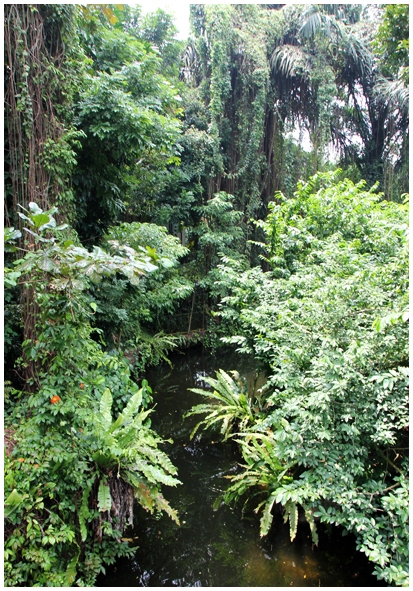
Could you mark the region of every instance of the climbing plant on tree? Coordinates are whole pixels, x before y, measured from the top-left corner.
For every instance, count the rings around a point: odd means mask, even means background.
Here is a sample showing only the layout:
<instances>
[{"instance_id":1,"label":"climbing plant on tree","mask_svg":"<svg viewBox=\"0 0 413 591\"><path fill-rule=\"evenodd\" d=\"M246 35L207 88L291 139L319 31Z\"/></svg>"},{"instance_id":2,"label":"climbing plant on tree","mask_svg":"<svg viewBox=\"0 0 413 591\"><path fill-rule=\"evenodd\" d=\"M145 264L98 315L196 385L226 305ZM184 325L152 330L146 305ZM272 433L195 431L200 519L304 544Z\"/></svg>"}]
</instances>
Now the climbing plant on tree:
<instances>
[{"instance_id":1,"label":"climbing plant on tree","mask_svg":"<svg viewBox=\"0 0 413 591\"><path fill-rule=\"evenodd\" d=\"M258 6L211 6L191 7L195 31L200 33L198 38L197 59L202 63L198 66L205 77L199 85L200 96L208 108L209 126L208 131L213 143L213 154L214 166L209 184L206 188L208 199L217 191L222 190L235 195L236 208L244 211L246 218L255 214L259 205L261 175L263 162L260 156L260 147L262 142L267 94L269 69L266 57L266 46L264 13Z\"/></svg>"},{"instance_id":2,"label":"climbing plant on tree","mask_svg":"<svg viewBox=\"0 0 413 591\"><path fill-rule=\"evenodd\" d=\"M47 209L53 204L59 203L63 216L73 215L73 194L70 187L70 178L75 162L74 149L83 133L74 129L71 120L71 100L76 89L81 81L84 62L74 34L76 7L67 5L22 5L10 4L5 7L5 46L6 54L5 87L5 205L6 225L20 226L20 219L17 214L19 204L27 208L30 202L38 202L42 208ZM37 312L31 288L27 287L20 292L22 311L23 339L34 338ZM20 236L20 244L35 249L36 245L30 232ZM26 363L25 377L33 377L31 363Z\"/></svg>"},{"instance_id":3,"label":"climbing plant on tree","mask_svg":"<svg viewBox=\"0 0 413 591\"><path fill-rule=\"evenodd\" d=\"M216 169L211 169L210 181L204 188L208 195L220 189L234 194L244 210L249 202L255 217L266 215L265 205L276 190L292 187L291 176L297 171L286 170L285 145L289 132L306 130L312 146L308 172L314 173L328 163L326 148L333 141L346 166L353 165L371 182L377 179L383 183L383 168L390 160L389 143L396 129L405 132L407 119L399 104L396 115L390 104L379 92L380 66L374 58L370 44L375 32L368 11L362 11L360 6L312 5L286 5L276 11L260 6L243 5L222 7L195 5L191 10L195 40L187 47L182 75L192 86L196 86L208 110L209 131L213 139ZM353 141L356 135L359 143Z\"/></svg>"},{"instance_id":4,"label":"climbing plant on tree","mask_svg":"<svg viewBox=\"0 0 413 591\"><path fill-rule=\"evenodd\" d=\"M409 51L409 8L407 4L386 5L382 11L382 21L372 42L373 50L379 57L383 77L379 77L376 89L377 96L382 103L388 105L389 113L388 133L385 144L385 152L384 181L386 189L390 197L394 198L402 192L408 190L408 168L409 140L407 131L409 120L409 63L408 59Z\"/></svg>"},{"instance_id":5,"label":"climbing plant on tree","mask_svg":"<svg viewBox=\"0 0 413 591\"><path fill-rule=\"evenodd\" d=\"M82 70L82 55L73 40L75 21L75 7L68 5L6 5L5 10L6 85L5 100L6 152L5 156L6 172L6 219L16 226L21 225L16 213L18 203L26 207L30 201L36 201L45 208L58 201L66 212L70 212L72 197L68 184L74 162L73 142L83 134L70 127L71 99L80 82ZM75 76L74 63L75 59L77 63Z\"/></svg>"}]
</instances>

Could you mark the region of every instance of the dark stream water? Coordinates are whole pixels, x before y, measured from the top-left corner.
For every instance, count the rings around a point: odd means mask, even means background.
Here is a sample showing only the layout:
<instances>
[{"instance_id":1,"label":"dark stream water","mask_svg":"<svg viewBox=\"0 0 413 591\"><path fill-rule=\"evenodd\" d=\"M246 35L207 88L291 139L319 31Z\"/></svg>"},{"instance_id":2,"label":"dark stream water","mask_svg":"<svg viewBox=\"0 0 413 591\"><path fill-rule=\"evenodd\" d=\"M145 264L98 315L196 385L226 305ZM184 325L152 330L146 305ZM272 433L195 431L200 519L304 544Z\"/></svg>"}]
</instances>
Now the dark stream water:
<instances>
[{"instance_id":1,"label":"dark stream water","mask_svg":"<svg viewBox=\"0 0 413 591\"><path fill-rule=\"evenodd\" d=\"M205 387L201 377L208 375L215 377L215 370L221 368L225 370L236 369L246 377L252 387L257 384L256 363L235 354L203 355L201 348L173 357L173 370L166 364L148 372L147 378L154 392L155 411L152 416L152 427L165 438L172 438L175 443L166 445L165 449L178 469L178 476L183 484L177 488L164 487L164 495L179 513L181 524L179 528L167 515L157 519L142 510L137 510L135 529L124 534L128 537L137 537L137 548L134 558L121 560L107 570L107 574L98 580L98 586L128 587L157 586L227 586L242 587L251 586L284 587L297 586L372 587L383 586L371 573L373 568L364 555L356 552L354 538L350 536L343 537L337 528L319 530L320 543L316 549L312 547L309 527L305 522L299 524L297 536L292 544L289 538L289 526L284 524L281 516L275 516L270 534L261 540L259 534L259 518L252 513L242 516L242 507L229 508L221 503L217 508L216 501L229 482L223 477L237 470L238 453L231 443L220 443L217 436L205 435L190 441L189 436L198 417L183 420L182 415L194 405L203 402L200 396L187 390L191 387Z\"/></svg>"}]
</instances>

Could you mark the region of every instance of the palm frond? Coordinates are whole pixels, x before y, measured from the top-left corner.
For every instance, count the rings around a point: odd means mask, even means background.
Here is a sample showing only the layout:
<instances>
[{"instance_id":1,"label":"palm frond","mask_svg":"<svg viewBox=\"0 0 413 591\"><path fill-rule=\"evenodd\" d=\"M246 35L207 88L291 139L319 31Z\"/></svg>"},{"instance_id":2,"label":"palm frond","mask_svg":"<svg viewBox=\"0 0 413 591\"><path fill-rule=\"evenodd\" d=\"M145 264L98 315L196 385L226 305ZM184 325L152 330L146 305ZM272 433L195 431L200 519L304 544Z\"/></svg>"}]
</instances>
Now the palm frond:
<instances>
[{"instance_id":1,"label":"palm frond","mask_svg":"<svg viewBox=\"0 0 413 591\"><path fill-rule=\"evenodd\" d=\"M344 47L351 65L355 72L359 74L363 78L369 76L373 69L374 63L374 59L372 54L356 36L350 33L343 38Z\"/></svg>"},{"instance_id":2,"label":"palm frond","mask_svg":"<svg viewBox=\"0 0 413 591\"><path fill-rule=\"evenodd\" d=\"M311 5L305 12L303 16L304 21L299 30L299 35L304 38L313 38L320 29L322 25L322 18L318 8L316 5Z\"/></svg>"},{"instance_id":3,"label":"palm frond","mask_svg":"<svg viewBox=\"0 0 413 591\"><path fill-rule=\"evenodd\" d=\"M270 64L272 69L275 74L280 74L286 78L290 78L298 76L304 77L309 67L307 57L303 49L294 45L288 45L286 44L275 48L270 60Z\"/></svg>"},{"instance_id":4,"label":"palm frond","mask_svg":"<svg viewBox=\"0 0 413 591\"><path fill-rule=\"evenodd\" d=\"M390 80L382 78L378 82L375 89L376 91L376 97L380 100L399 110L402 115L408 115L409 109L409 87L400 80Z\"/></svg>"}]
</instances>

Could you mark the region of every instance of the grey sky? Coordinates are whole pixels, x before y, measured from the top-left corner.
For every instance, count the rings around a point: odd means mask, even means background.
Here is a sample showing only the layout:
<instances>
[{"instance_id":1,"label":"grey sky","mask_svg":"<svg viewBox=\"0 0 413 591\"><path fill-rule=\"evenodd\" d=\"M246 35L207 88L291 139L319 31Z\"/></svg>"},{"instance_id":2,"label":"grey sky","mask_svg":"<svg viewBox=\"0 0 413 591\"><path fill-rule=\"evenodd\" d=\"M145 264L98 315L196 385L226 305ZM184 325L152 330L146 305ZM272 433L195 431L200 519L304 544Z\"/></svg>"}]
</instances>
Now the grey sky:
<instances>
[{"instance_id":1,"label":"grey sky","mask_svg":"<svg viewBox=\"0 0 413 591\"><path fill-rule=\"evenodd\" d=\"M177 34L177 38L182 39L186 39L189 34L189 8L190 2L173 2L162 0L145 0L141 2L136 2L142 7L144 15L148 12L154 12L159 8L163 9L175 17L175 24L178 29L179 33Z\"/></svg>"}]
</instances>

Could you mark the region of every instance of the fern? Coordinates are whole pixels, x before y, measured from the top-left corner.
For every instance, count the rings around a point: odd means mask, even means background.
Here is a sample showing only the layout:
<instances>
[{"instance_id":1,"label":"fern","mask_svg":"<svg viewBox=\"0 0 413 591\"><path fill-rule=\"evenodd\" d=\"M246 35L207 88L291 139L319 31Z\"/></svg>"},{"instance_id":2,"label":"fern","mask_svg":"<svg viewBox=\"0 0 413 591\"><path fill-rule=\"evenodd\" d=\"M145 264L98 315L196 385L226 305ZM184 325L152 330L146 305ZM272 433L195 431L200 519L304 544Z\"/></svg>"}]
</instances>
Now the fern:
<instances>
[{"instance_id":1,"label":"fern","mask_svg":"<svg viewBox=\"0 0 413 591\"><path fill-rule=\"evenodd\" d=\"M272 508L274 504L276 496L277 495L273 494L268 499L265 505L264 511L260 521L260 536L262 537L268 534L273 521Z\"/></svg>"},{"instance_id":2,"label":"fern","mask_svg":"<svg viewBox=\"0 0 413 591\"><path fill-rule=\"evenodd\" d=\"M177 511L172 508L162 494L159 494L156 498L155 500L157 508L166 512L177 524L177 525L181 525L178 517Z\"/></svg>"},{"instance_id":3,"label":"fern","mask_svg":"<svg viewBox=\"0 0 413 591\"><path fill-rule=\"evenodd\" d=\"M312 543L317 546L319 541L316 525L314 518L313 511L305 506L304 505L305 516L310 528L312 539Z\"/></svg>"},{"instance_id":4,"label":"fern","mask_svg":"<svg viewBox=\"0 0 413 591\"><path fill-rule=\"evenodd\" d=\"M139 449L140 453L145 456L151 461L156 464L160 465L164 470L170 474L176 474L177 470L170 460L168 456L159 449L150 447L145 445L141 445Z\"/></svg>"},{"instance_id":5,"label":"fern","mask_svg":"<svg viewBox=\"0 0 413 591\"><path fill-rule=\"evenodd\" d=\"M135 468L144 474L145 477L151 482L155 484L162 483L171 486L175 486L182 483L179 480L167 474L162 470L142 459L136 459L135 464Z\"/></svg>"},{"instance_id":6,"label":"fern","mask_svg":"<svg viewBox=\"0 0 413 591\"><path fill-rule=\"evenodd\" d=\"M123 411L120 416L122 417L124 423L132 419L139 409L142 402L142 394L143 390L141 388L132 396L128 403L126 407Z\"/></svg>"},{"instance_id":7,"label":"fern","mask_svg":"<svg viewBox=\"0 0 413 591\"><path fill-rule=\"evenodd\" d=\"M129 470L124 470L123 474L126 480L133 486L134 492L135 497L143 508L151 513L153 512L155 504L155 499L158 492L157 488L146 483L141 480L136 473Z\"/></svg>"},{"instance_id":8,"label":"fern","mask_svg":"<svg viewBox=\"0 0 413 591\"><path fill-rule=\"evenodd\" d=\"M123 411L113 423L111 414L112 400L111 392L107 388L102 396L91 439L98 442L98 450L94 451L91 455L98 468L96 475L99 480L97 499L99 512L111 511L113 504L115 512L120 509L121 496L113 491L114 470L123 483L132 487L134 496L145 509L152 512L157 505L156 500L160 493L160 484L175 486L181 482L172 476L178 471L164 452L157 448L163 441L144 423L152 410L142 410L143 392L148 383L142 382L142 388L134 392ZM90 516L87 505L90 488L83 495L80 521L82 538L87 539L86 521ZM161 507L175 520L176 514L164 500Z\"/></svg>"},{"instance_id":9,"label":"fern","mask_svg":"<svg viewBox=\"0 0 413 591\"><path fill-rule=\"evenodd\" d=\"M190 390L207 398L217 400L218 404L212 401L208 404L195 405L184 417L200 414L210 413L205 418L196 425L191 434L191 439L202 425L207 429L217 423L222 422L220 432L226 440L231 434L233 425L238 421L241 428L245 428L247 424L253 420L253 414L246 386L241 380L237 372L231 372L235 379L221 369L216 372L216 379L209 377L205 377L204 381L212 387L214 391L208 391L197 388L191 388Z\"/></svg>"},{"instance_id":10,"label":"fern","mask_svg":"<svg viewBox=\"0 0 413 591\"><path fill-rule=\"evenodd\" d=\"M119 432L116 438L118 444L122 450L127 449L130 444L137 439L138 435L138 428L133 424Z\"/></svg>"}]
</instances>

